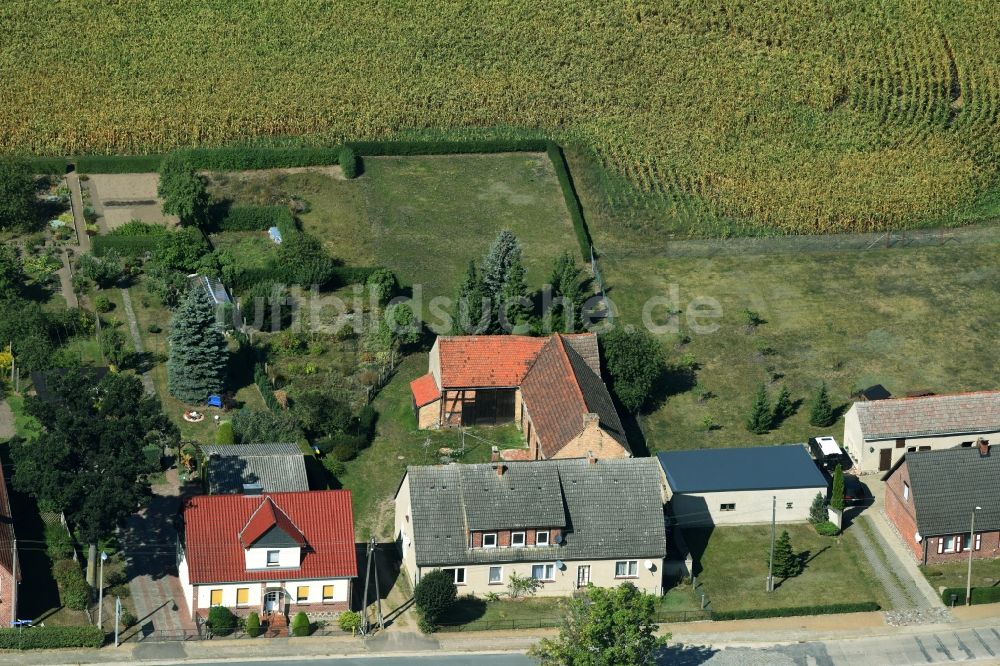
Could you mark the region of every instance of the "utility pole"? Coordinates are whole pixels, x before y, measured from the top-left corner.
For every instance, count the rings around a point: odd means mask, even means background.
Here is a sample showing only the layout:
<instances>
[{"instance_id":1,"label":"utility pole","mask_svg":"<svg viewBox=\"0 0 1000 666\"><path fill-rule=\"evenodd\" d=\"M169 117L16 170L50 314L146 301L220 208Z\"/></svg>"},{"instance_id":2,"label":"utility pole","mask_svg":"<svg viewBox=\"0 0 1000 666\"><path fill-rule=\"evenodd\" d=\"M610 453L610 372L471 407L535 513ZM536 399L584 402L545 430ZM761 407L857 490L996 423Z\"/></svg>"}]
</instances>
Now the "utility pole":
<instances>
[{"instance_id":1,"label":"utility pole","mask_svg":"<svg viewBox=\"0 0 1000 666\"><path fill-rule=\"evenodd\" d=\"M775 533L776 511L776 496L772 496L772 515L771 544L768 575L766 585L766 591L773 592L773 562L775 546Z\"/></svg>"},{"instance_id":2,"label":"utility pole","mask_svg":"<svg viewBox=\"0 0 1000 666\"><path fill-rule=\"evenodd\" d=\"M100 557L99 595L98 614L98 625L103 631L103 566L108 557L106 552L102 550Z\"/></svg>"},{"instance_id":3,"label":"utility pole","mask_svg":"<svg viewBox=\"0 0 1000 666\"><path fill-rule=\"evenodd\" d=\"M971 514L970 531L969 537L970 541L968 545L969 552L966 599L966 605L971 605L971 583L972 565L975 540L974 526L976 511L981 510L981 507L976 506Z\"/></svg>"},{"instance_id":4,"label":"utility pole","mask_svg":"<svg viewBox=\"0 0 1000 666\"><path fill-rule=\"evenodd\" d=\"M377 569L375 558L376 541L372 536L368 544L367 553L366 574L362 608L362 635L368 635L370 628L368 613L369 582L373 577L376 596L376 609L379 629L384 629L384 623L381 606L381 602Z\"/></svg>"},{"instance_id":5,"label":"utility pole","mask_svg":"<svg viewBox=\"0 0 1000 666\"><path fill-rule=\"evenodd\" d=\"M115 647L119 647L119 633L120 619L122 608L120 597L116 596L115 611Z\"/></svg>"}]
</instances>

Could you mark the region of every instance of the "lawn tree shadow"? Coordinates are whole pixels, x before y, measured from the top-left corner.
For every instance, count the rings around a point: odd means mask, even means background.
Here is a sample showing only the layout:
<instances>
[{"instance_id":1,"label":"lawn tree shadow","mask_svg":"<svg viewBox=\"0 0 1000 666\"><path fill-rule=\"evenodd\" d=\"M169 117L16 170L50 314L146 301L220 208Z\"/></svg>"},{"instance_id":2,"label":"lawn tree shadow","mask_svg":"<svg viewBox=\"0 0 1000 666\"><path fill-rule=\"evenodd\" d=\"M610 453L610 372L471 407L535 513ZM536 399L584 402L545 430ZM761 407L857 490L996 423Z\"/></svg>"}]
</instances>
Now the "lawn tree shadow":
<instances>
[{"instance_id":1,"label":"lawn tree shadow","mask_svg":"<svg viewBox=\"0 0 1000 666\"><path fill-rule=\"evenodd\" d=\"M696 666L708 662L719 650L706 646L686 645L679 643L671 643L659 650L655 657L655 665L660 666Z\"/></svg>"},{"instance_id":2,"label":"lawn tree shadow","mask_svg":"<svg viewBox=\"0 0 1000 666\"><path fill-rule=\"evenodd\" d=\"M798 398L791 402L787 413L778 417L774 418L770 428L773 430L779 428L787 419L798 413L804 403L804 399Z\"/></svg>"},{"instance_id":3,"label":"lawn tree shadow","mask_svg":"<svg viewBox=\"0 0 1000 666\"><path fill-rule=\"evenodd\" d=\"M140 374L151 371L156 366L156 358L154 354L145 350L144 352L132 352L127 355L123 364L123 368L131 369Z\"/></svg>"},{"instance_id":4,"label":"lawn tree shadow","mask_svg":"<svg viewBox=\"0 0 1000 666\"><path fill-rule=\"evenodd\" d=\"M443 624L464 624L481 618L485 615L487 607L486 601L470 594L458 597L455 602L443 615L440 619Z\"/></svg>"},{"instance_id":5,"label":"lawn tree shadow","mask_svg":"<svg viewBox=\"0 0 1000 666\"><path fill-rule=\"evenodd\" d=\"M676 362L667 365L653 383L652 389L646 399L640 411L646 414L653 412L660 408L666 401L671 396L687 392L693 389L697 384L697 372L701 366L698 362L685 363Z\"/></svg>"}]
</instances>

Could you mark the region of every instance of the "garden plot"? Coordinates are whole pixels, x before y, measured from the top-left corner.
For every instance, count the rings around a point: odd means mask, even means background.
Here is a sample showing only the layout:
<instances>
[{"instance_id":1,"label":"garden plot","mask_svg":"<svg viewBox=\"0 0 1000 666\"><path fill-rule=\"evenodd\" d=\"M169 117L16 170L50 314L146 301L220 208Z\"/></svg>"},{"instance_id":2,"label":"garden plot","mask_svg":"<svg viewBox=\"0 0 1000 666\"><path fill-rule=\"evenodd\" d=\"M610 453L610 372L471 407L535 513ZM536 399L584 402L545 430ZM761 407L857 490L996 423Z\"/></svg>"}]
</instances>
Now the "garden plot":
<instances>
[{"instance_id":1,"label":"garden plot","mask_svg":"<svg viewBox=\"0 0 1000 666\"><path fill-rule=\"evenodd\" d=\"M133 174L93 174L88 176L87 185L90 189L96 210L103 217L106 231L111 231L132 220L140 220L147 223L160 224L170 227L176 226L179 222L177 216L162 214L161 203L157 196L158 173L135 173Z\"/></svg>"}]
</instances>

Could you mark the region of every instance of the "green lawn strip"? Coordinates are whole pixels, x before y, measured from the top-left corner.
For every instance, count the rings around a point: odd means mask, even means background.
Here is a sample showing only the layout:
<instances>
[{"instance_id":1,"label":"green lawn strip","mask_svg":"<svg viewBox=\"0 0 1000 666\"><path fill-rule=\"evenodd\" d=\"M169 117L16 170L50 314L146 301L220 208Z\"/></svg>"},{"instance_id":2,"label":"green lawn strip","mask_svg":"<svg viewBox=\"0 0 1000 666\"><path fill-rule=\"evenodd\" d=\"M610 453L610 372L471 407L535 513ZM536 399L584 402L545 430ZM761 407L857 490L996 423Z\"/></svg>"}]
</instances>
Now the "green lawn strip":
<instances>
[{"instance_id":1,"label":"green lawn strip","mask_svg":"<svg viewBox=\"0 0 1000 666\"><path fill-rule=\"evenodd\" d=\"M25 412L24 405L24 396L12 393L10 393L6 396L6 400L14 416L15 420L14 424L17 435L27 440L31 440L37 438L41 432L41 426L36 419Z\"/></svg>"},{"instance_id":2,"label":"green lawn strip","mask_svg":"<svg viewBox=\"0 0 1000 666\"><path fill-rule=\"evenodd\" d=\"M489 601L469 596L463 596L458 599L455 604L440 620L443 630L509 629L559 626L563 617L562 606L563 598L537 598L503 599ZM500 587L497 593L503 593L504 588Z\"/></svg>"},{"instance_id":3,"label":"green lawn strip","mask_svg":"<svg viewBox=\"0 0 1000 666\"><path fill-rule=\"evenodd\" d=\"M809 560L802 574L789 580L777 581L777 589L772 594L765 591L771 534L769 524L759 526L719 527L709 530L684 530L685 539L695 555L697 576L709 598L712 610L723 611L759 608L783 608L872 601L879 602L875 584L866 570L860 567L854 539L820 537L810 525L780 525L778 531L788 529L795 553L809 552Z\"/></svg>"},{"instance_id":4,"label":"green lawn strip","mask_svg":"<svg viewBox=\"0 0 1000 666\"><path fill-rule=\"evenodd\" d=\"M939 564L932 564L921 566L921 570L933 589L937 592L943 587L963 588L967 585L968 565L968 560ZM972 587L1000 587L1000 559L974 559L972 567Z\"/></svg>"},{"instance_id":5,"label":"green lawn strip","mask_svg":"<svg viewBox=\"0 0 1000 666\"><path fill-rule=\"evenodd\" d=\"M651 450L749 445L803 441L816 434L842 435L841 423L822 430L808 425L808 403L820 382L826 381L835 406L847 406L852 391L879 382L896 395L923 388L943 392L993 388L983 380L982 368L1000 365L1000 347L980 344L982 332L1000 318L1000 303L993 288L1000 278L1000 244L786 255L663 258L637 253L616 255L614 247L605 246L601 264L611 297L626 322L641 326L643 305L651 297L668 295L672 284L679 288L680 330L691 337L688 343L671 332L660 335L671 360L688 353L699 363L696 386L678 375L667 382L665 404L641 420ZM768 434L752 435L744 427L755 389L764 381L774 395L786 384L794 400L804 400L797 413ZM684 313L694 297L712 297L721 305L723 316L715 321L720 327L716 333L699 335L691 331ZM750 333L745 329L745 309L756 311L766 322ZM666 318L667 306L654 310L658 323ZM707 430L706 419L720 428Z\"/></svg>"},{"instance_id":6,"label":"green lawn strip","mask_svg":"<svg viewBox=\"0 0 1000 666\"><path fill-rule=\"evenodd\" d=\"M552 261L565 250L578 251L566 206L551 163L545 154L521 153L517 154L366 158L364 175L360 178L375 239L376 263L394 269L404 285L422 284L425 299L440 295L453 297L470 260L480 260L500 229L511 229L522 243L529 287L537 288L548 278Z\"/></svg>"}]
</instances>

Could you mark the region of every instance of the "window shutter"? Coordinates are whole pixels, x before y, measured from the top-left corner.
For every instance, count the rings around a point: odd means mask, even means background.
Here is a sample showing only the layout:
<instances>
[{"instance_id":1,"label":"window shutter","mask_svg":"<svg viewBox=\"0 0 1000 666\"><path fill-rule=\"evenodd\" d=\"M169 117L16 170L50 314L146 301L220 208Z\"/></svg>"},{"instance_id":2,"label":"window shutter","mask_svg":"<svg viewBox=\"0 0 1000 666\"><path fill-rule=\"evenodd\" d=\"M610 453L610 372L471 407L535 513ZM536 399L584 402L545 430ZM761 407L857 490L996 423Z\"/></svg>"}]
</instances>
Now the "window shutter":
<instances>
[{"instance_id":1,"label":"window shutter","mask_svg":"<svg viewBox=\"0 0 1000 666\"><path fill-rule=\"evenodd\" d=\"M977 533L975 536L974 546L974 550L979 551L981 548L981 534Z\"/></svg>"},{"instance_id":2,"label":"window shutter","mask_svg":"<svg viewBox=\"0 0 1000 666\"><path fill-rule=\"evenodd\" d=\"M961 552L964 548L964 540L963 535L956 535L955 552Z\"/></svg>"},{"instance_id":3,"label":"window shutter","mask_svg":"<svg viewBox=\"0 0 1000 666\"><path fill-rule=\"evenodd\" d=\"M938 546L937 551L939 554L943 553L944 543L944 538L939 536L938 541Z\"/></svg>"}]
</instances>

